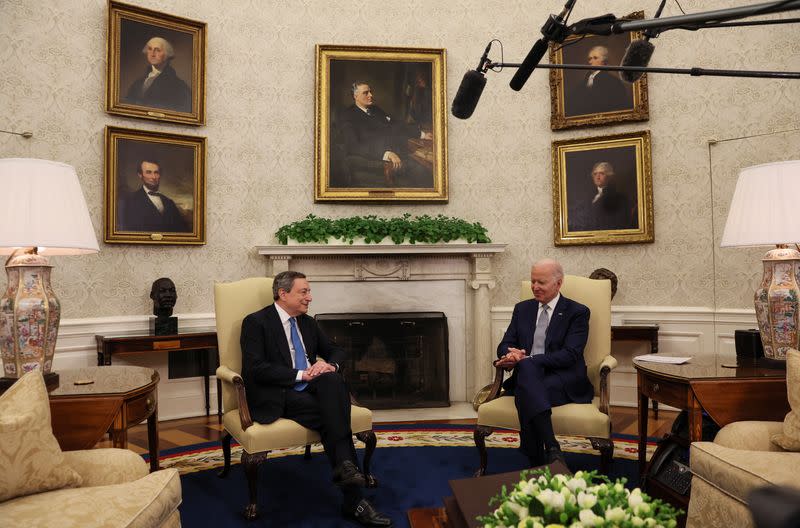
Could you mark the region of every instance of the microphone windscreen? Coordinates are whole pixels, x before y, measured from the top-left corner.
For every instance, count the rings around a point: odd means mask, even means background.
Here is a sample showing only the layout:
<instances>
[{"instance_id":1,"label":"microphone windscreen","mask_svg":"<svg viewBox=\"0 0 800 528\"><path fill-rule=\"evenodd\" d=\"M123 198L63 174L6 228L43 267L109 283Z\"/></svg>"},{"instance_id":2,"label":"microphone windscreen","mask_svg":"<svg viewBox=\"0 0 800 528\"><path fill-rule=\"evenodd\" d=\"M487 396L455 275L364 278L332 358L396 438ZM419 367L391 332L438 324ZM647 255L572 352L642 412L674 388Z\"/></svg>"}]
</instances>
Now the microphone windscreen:
<instances>
[{"instance_id":1,"label":"microphone windscreen","mask_svg":"<svg viewBox=\"0 0 800 528\"><path fill-rule=\"evenodd\" d=\"M647 67L654 51L654 45L646 40L638 39L631 42L627 48L621 62L621 66ZM622 71L619 76L627 82L632 83L638 80L645 73L640 71Z\"/></svg>"},{"instance_id":2,"label":"microphone windscreen","mask_svg":"<svg viewBox=\"0 0 800 528\"><path fill-rule=\"evenodd\" d=\"M459 119L468 119L473 113L475 109L486 83L486 78L480 71L474 70L470 70L465 73L451 107L452 114Z\"/></svg>"},{"instance_id":3,"label":"microphone windscreen","mask_svg":"<svg viewBox=\"0 0 800 528\"><path fill-rule=\"evenodd\" d=\"M523 87L532 73L543 57L546 52L548 47L547 40L543 39L539 39L535 43L519 68L511 80L509 84L513 90L518 91Z\"/></svg>"}]
</instances>

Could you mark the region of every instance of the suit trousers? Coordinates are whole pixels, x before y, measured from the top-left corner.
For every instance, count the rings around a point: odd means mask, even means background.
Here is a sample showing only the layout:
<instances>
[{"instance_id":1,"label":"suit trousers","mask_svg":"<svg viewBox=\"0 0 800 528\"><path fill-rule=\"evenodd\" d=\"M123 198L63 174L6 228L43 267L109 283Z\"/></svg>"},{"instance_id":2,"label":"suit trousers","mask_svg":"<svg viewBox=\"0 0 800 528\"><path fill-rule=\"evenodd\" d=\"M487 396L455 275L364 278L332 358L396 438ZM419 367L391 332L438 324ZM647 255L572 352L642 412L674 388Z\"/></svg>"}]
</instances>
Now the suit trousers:
<instances>
[{"instance_id":1,"label":"suit trousers","mask_svg":"<svg viewBox=\"0 0 800 528\"><path fill-rule=\"evenodd\" d=\"M515 368L516 382L512 391L520 422L520 431L521 449L533 459L537 458L543 450L544 439L538 437L534 423L534 418L542 413L549 411L551 407L565 404L570 402L560 377L556 374L546 370L543 365L530 358L525 358L518 362Z\"/></svg>"},{"instance_id":2,"label":"suit trousers","mask_svg":"<svg viewBox=\"0 0 800 528\"><path fill-rule=\"evenodd\" d=\"M350 394L340 373L332 372L323 374L311 381L303 391L287 390L283 417L294 420L305 427L319 432L324 450L333 468L345 461L349 460L358 466L356 454L352 439Z\"/></svg>"}]
</instances>

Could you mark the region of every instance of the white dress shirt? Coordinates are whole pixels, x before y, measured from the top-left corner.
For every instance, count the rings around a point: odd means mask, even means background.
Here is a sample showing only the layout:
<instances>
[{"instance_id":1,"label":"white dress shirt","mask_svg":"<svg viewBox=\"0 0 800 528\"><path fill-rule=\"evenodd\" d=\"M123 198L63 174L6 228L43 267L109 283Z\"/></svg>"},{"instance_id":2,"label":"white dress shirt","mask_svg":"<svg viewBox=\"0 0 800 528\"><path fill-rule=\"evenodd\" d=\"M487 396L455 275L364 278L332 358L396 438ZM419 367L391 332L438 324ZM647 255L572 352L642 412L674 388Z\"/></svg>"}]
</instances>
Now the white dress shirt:
<instances>
[{"instance_id":1,"label":"white dress shirt","mask_svg":"<svg viewBox=\"0 0 800 528\"><path fill-rule=\"evenodd\" d=\"M295 351L291 337L291 324L289 320L293 318L275 302L275 307L279 316L284 330L286 339L289 346L290 356L292 363L292 367L296 369L295 360ZM302 335L299 329L299 324L295 319L299 336L304 349L306 348ZM302 376L305 371L303 370L298 370L296 381L302 381ZM306 361L310 366L307 350L306 352Z\"/></svg>"}]
</instances>

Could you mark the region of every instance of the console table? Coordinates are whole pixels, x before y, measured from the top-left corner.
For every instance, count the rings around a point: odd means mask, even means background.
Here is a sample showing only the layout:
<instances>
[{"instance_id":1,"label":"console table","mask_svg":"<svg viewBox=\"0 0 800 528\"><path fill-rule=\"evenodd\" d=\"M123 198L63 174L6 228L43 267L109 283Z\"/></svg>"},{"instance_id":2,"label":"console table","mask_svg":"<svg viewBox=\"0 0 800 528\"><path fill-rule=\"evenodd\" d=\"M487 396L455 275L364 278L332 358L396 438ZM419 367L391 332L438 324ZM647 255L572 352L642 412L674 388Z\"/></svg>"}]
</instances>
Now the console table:
<instances>
[{"instance_id":1,"label":"console table","mask_svg":"<svg viewBox=\"0 0 800 528\"><path fill-rule=\"evenodd\" d=\"M201 349L218 349L216 329L212 327L183 330L174 335L154 335L148 331L111 333L95 335L97 347L97 366L106 366L111 365L113 355L196 350ZM210 416L210 381L208 360L206 355L202 366L204 380L206 416ZM221 396L221 382L217 380L218 420L221 424L222 409Z\"/></svg>"},{"instance_id":2,"label":"console table","mask_svg":"<svg viewBox=\"0 0 800 528\"><path fill-rule=\"evenodd\" d=\"M59 370L60 386L49 393L53 433L63 450L91 449L102 439L106 432L110 432L113 447L127 448L127 430L147 418L148 434L148 446L151 472L159 469L158 452L157 385L159 381L159 373L153 369L134 366L110 366Z\"/></svg>"}]
</instances>

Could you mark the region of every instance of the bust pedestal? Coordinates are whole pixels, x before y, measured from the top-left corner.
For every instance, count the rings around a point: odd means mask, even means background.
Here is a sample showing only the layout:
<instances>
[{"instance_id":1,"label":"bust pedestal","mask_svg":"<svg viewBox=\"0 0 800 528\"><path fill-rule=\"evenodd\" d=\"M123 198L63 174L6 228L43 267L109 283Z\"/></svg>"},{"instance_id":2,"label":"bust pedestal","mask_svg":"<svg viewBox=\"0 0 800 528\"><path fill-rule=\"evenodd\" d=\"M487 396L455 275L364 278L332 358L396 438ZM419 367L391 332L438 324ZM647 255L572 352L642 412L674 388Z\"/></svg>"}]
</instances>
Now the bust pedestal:
<instances>
[{"instance_id":1,"label":"bust pedestal","mask_svg":"<svg viewBox=\"0 0 800 528\"><path fill-rule=\"evenodd\" d=\"M178 318L173 316L169 317L150 317L150 330L153 335L176 335L178 332Z\"/></svg>"}]
</instances>

